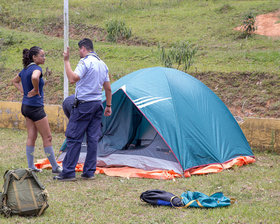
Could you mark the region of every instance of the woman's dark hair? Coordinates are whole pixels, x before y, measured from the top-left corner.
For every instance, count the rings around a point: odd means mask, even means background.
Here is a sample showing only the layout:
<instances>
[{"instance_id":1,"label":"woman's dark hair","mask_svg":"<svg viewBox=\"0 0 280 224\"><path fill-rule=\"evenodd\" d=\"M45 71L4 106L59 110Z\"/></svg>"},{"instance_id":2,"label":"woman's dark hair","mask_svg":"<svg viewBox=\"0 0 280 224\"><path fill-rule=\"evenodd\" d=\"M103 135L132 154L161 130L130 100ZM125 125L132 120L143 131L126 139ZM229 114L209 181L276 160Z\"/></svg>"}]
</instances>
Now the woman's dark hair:
<instances>
[{"instance_id":1,"label":"woman's dark hair","mask_svg":"<svg viewBox=\"0 0 280 224\"><path fill-rule=\"evenodd\" d=\"M23 58L22 62L25 69L30 63L34 62L33 61L33 57L35 54L35 56L39 54L39 53L42 49L42 48L35 46L34 46L29 49L24 49L23 52Z\"/></svg>"},{"instance_id":2,"label":"woman's dark hair","mask_svg":"<svg viewBox=\"0 0 280 224\"><path fill-rule=\"evenodd\" d=\"M92 41L90 39L86 38L82 39L81 41L79 41L78 45L80 49L83 45L88 51L92 51L94 50Z\"/></svg>"}]
</instances>

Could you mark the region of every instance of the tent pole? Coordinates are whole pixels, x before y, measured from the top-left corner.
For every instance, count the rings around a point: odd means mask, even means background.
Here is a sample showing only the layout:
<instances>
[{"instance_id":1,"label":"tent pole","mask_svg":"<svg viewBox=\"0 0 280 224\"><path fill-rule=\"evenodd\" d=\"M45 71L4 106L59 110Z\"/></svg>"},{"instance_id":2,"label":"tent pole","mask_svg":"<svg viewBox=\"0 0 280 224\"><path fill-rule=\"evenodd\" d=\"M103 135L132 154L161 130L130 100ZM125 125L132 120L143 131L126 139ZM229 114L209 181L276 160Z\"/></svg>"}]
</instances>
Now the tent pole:
<instances>
[{"instance_id":1,"label":"tent pole","mask_svg":"<svg viewBox=\"0 0 280 224\"><path fill-rule=\"evenodd\" d=\"M69 46L69 37L68 39L69 33L69 18L68 14L69 8L68 0L64 0L64 51L66 51L68 46ZM68 84L68 79L66 73L65 66L64 69L64 99L69 96L68 89L69 89Z\"/></svg>"}]
</instances>

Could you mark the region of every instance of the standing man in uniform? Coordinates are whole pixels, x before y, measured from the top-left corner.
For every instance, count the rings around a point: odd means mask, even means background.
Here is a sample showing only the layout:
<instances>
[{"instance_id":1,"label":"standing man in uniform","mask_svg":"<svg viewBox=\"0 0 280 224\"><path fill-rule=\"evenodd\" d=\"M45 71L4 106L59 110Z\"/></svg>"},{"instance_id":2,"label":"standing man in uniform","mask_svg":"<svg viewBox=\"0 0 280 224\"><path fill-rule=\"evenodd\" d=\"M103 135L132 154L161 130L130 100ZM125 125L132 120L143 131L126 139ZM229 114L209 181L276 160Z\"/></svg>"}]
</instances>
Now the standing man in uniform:
<instances>
[{"instance_id":1,"label":"standing man in uniform","mask_svg":"<svg viewBox=\"0 0 280 224\"><path fill-rule=\"evenodd\" d=\"M111 102L112 98L111 89L107 66L98 56L94 51L92 40L85 38L78 43L79 48L80 60L74 72L72 71L69 59L69 47L64 54L64 62L66 73L70 83L72 84L76 83L75 94L75 98L65 135L67 138L67 152L63 162L63 169L62 173L54 177L55 180L66 181L75 181L75 170L80 154L81 146L85 133L87 137L87 153L84 165L83 172L81 176L84 179L93 179L96 168L97 152L97 148L98 140L101 134L101 120L103 111L102 100L102 87L104 87L106 99L106 107L104 111L104 116L110 116L112 112L111 109Z\"/></svg>"}]
</instances>

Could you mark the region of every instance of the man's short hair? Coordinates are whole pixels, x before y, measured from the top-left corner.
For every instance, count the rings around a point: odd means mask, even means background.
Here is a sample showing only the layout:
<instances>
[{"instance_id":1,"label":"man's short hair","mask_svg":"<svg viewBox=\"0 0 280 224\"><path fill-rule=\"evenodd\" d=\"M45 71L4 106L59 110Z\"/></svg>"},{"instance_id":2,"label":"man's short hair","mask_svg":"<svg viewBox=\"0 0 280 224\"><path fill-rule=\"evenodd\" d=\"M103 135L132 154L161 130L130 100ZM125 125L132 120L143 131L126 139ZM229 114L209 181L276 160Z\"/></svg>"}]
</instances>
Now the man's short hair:
<instances>
[{"instance_id":1,"label":"man's short hair","mask_svg":"<svg viewBox=\"0 0 280 224\"><path fill-rule=\"evenodd\" d=\"M80 49L83 45L87 50L92 51L94 50L92 41L88 38L83 38L85 39L80 40L78 44L78 45Z\"/></svg>"}]
</instances>

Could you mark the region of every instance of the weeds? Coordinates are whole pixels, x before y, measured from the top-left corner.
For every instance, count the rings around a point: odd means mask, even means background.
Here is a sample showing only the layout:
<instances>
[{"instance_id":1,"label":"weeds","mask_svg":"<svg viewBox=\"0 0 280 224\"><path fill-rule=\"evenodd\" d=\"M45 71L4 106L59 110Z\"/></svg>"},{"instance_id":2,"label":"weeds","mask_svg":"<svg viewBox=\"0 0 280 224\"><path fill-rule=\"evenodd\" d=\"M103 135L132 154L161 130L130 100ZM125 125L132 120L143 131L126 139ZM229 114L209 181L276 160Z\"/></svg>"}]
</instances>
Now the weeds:
<instances>
[{"instance_id":1,"label":"weeds","mask_svg":"<svg viewBox=\"0 0 280 224\"><path fill-rule=\"evenodd\" d=\"M224 5L216 10L218 13L227 13L235 8L229 4L224 4Z\"/></svg>"},{"instance_id":2,"label":"weeds","mask_svg":"<svg viewBox=\"0 0 280 224\"><path fill-rule=\"evenodd\" d=\"M173 67L173 65L177 64L177 69L179 69L181 65L182 65L185 72L190 68L193 63L194 57L197 52L197 47L189 42L188 41L184 41L182 42L178 42L172 45L171 49L166 51L164 47L160 47L158 44L158 48L160 49L160 59L164 66L169 67Z\"/></svg>"},{"instance_id":3,"label":"weeds","mask_svg":"<svg viewBox=\"0 0 280 224\"><path fill-rule=\"evenodd\" d=\"M13 45L17 43L17 41L14 36L10 34L11 35L8 35L5 39L4 38L3 45L8 46L9 46Z\"/></svg>"},{"instance_id":4,"label":"weeds","mask_svg":"<svg viewBox=\"0 0 280 224\"><path fill-rule=\"evenodd\" d=\"M130 38L132 34L131 28L126 27L126 26L124 21L112 20L106 24L106 29L108 34L107 36L107 40L111 42L117 42L117 41L122 39L126 39L126 40Z\"/></svg>"}]
</instances>

